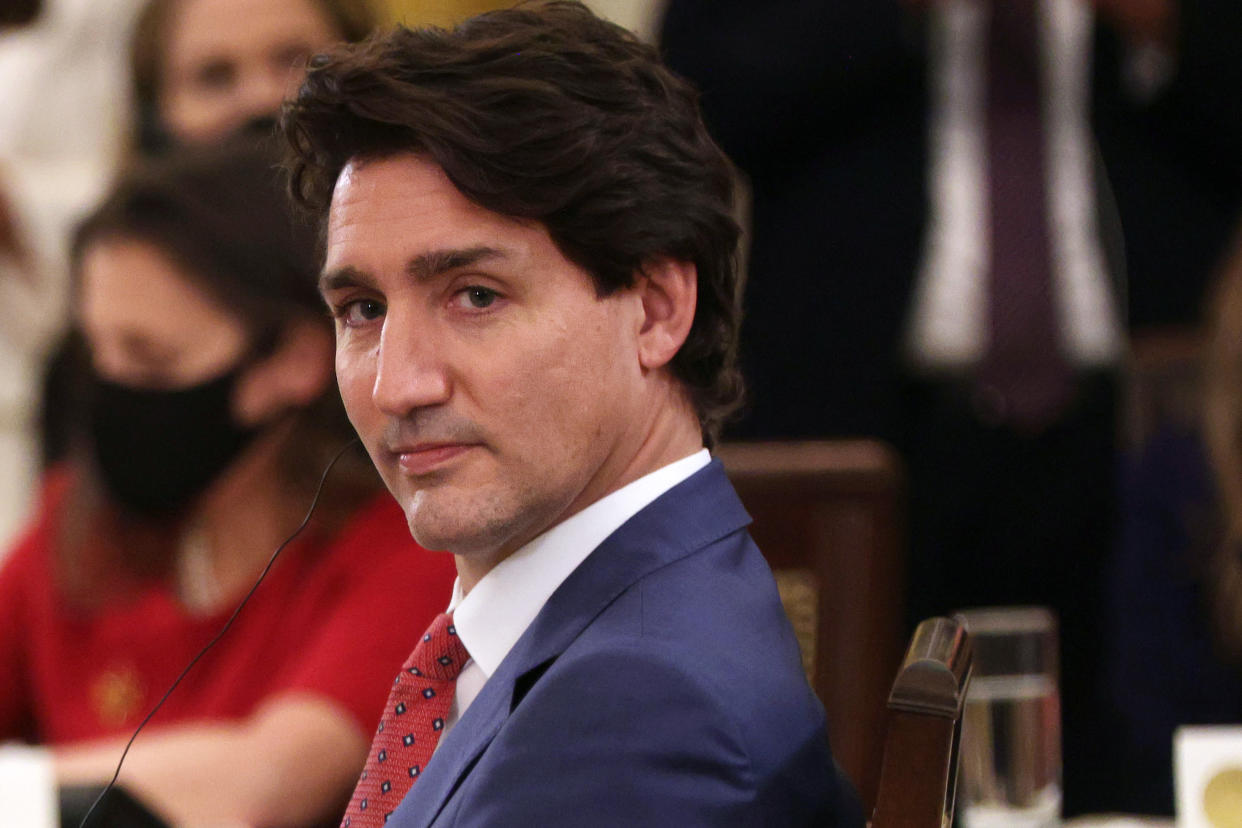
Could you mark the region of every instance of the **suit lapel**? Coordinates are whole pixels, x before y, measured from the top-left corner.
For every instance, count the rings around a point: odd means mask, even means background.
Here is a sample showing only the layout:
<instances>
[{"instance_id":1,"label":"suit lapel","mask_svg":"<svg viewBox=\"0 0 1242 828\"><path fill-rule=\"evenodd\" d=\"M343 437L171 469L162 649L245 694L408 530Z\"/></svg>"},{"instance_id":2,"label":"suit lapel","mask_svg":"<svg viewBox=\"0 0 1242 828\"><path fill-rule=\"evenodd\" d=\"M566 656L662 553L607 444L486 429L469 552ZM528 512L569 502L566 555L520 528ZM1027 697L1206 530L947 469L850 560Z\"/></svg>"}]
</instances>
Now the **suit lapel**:
<instances>
[{"instance_id":1,"label":"suit lapel","mask_svg":"<svg viewBox=\"0 0 1242 828\"><path fill-rule=\"evenodd\" d=\"M606 607L642 577L750 524L750 519L725 475L719 459L714 461L652 502L605 540L558 588L439 747L428 767L394 814L394 824L425 826L433 823L478 758L497 735L511 711L515 684L523 675L559 656Z\"/></svg>"}]
</instances>

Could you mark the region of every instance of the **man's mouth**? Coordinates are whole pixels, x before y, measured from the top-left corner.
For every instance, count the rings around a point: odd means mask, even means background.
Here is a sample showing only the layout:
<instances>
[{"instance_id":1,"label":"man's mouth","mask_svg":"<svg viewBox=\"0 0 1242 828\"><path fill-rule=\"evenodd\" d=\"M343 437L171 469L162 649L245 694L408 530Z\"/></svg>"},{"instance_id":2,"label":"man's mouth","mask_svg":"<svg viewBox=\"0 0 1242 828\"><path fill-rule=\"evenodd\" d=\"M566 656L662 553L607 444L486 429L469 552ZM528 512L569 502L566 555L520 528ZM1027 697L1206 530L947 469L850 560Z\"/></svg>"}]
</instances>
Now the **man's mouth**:
<instances>
[{"instance_id":1,"label":"man's mouth","mask_svg":"<svg viewBox=\"0 0 1242 828\"><path fill-rule=\"evenodd\" d=\"M416 476L428 474L441 468L471 449L478 447L478 444L461 442L421 442L416 444L395 447L390 450L395 457L399 466L404 473Z\"/></svg>"}]
</instances>

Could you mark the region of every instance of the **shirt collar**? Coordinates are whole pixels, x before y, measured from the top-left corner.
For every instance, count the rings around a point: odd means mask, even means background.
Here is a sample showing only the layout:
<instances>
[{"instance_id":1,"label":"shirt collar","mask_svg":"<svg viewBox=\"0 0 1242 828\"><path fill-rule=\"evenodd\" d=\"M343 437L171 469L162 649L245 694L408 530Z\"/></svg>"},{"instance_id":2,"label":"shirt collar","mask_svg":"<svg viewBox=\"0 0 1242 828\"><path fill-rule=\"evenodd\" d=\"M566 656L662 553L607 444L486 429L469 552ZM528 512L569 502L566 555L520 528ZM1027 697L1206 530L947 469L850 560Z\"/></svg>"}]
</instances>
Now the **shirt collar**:
<instances>
[{"instance_id":1,"label":"shirt collar","mask_svg":"<svg viewBox=\"0 0 1242 828\"><path fill-rule=\"evenodd\" d=\"M658 497L708 464L711 456L706 448L658 469L608 495L541 534L500 562L479 581L467 596L463 597L459 579L454 585L450 607L457 632L474 662L490 677L556 589L609 535Z\"/></svg>"}]
</instances>

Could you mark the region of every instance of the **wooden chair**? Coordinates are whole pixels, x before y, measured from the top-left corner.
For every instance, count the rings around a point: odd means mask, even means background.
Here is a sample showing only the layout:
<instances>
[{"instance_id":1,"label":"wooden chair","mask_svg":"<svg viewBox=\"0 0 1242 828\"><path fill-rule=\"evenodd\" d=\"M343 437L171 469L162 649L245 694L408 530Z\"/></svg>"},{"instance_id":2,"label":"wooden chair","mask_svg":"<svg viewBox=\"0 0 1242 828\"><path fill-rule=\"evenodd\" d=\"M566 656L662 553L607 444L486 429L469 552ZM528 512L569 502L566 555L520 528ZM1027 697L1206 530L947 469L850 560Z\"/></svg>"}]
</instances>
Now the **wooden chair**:
<instances>
[{"instance_id":1,"label":"wooden chair","mask_svg":"<svg viewBox=\"0 0 1242 828\"><path fill-rule=\"evenodd\" d=\"M904 648L902 571L901 472L894 451L875 441L818 441L806 442L725 444L716 451L754 521L750 531L772 566L788 613L799 636L807 675L826 709L835 757L856 786L865 810L874 802L885 722L884 699Z\"/></svg>"},{"instance_id":2,"label":"wooden chair","mask_svg":"<svg viewBox=\"0 0 1242 828\"><path fill-rule=\"evenodd\" d=\"M971 648L964 626L946 618L932 618L919 624L888 699L889 723L871 828L947 828L952 825L958 766L962 713L971 671Z\"/></svg>"}]
</instances>

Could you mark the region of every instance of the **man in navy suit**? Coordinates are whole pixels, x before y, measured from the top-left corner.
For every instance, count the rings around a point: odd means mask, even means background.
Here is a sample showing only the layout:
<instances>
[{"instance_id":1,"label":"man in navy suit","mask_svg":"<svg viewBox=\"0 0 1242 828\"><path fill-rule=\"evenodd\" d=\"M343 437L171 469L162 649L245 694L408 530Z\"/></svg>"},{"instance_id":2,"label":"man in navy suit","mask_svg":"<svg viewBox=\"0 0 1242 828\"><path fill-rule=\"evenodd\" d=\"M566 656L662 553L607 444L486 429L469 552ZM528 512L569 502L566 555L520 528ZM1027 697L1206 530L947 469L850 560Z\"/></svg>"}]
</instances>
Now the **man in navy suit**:
<instances>
[{"instance_id":1,"label":"man in navy suit","mask_svg":"<svg viewBox=\"0 0 1242 828\"><path fill-rule=\"evenodd\" d=\"M415 653L399 678L343 825L853 825L861 822L852 792L830 757L822 709L809 688L769 570L745 529L749 520L709 447L742 393L736 363L739 294L731 170L700 121L694 89L663 67L653 49L574 2L548 2L482 15L452 30L406 30L317 59L285 117L295 193L324 223L323 295L337 322L337 375L349 415L420 543L454 554L460 576L447 620L425 637L433 662Z\"/></svg>"}]
</instances>

